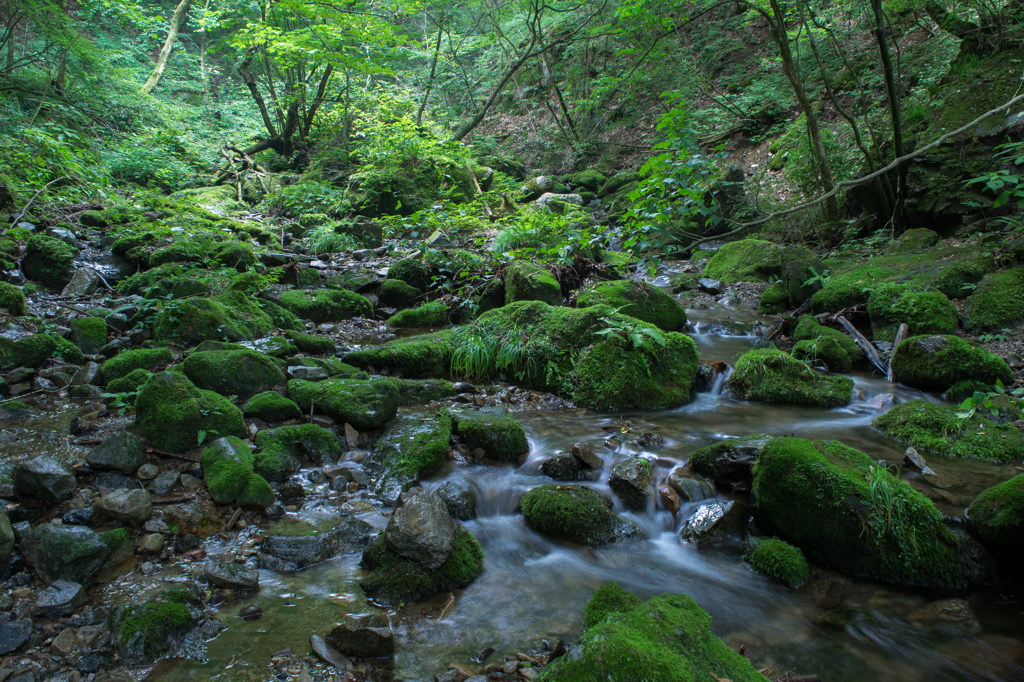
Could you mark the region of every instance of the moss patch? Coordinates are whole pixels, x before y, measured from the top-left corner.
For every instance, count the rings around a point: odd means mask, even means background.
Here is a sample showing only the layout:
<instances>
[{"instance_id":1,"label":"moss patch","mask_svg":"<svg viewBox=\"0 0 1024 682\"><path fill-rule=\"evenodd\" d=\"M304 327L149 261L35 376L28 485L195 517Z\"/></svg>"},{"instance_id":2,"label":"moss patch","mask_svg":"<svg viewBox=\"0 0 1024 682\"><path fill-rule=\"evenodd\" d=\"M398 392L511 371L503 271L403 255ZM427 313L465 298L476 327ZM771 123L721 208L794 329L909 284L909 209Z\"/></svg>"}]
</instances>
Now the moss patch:
<instances>
[{"instance_id":1,"label":"moss patch","mask_svg":"<svg viewBox=\"0 0 1024 682\"><path fill-rule=\"evenodd\" d=\"M335 342L330 338L312 335L294 331L288 331L285 336L293 342L300 352L316 355L332 355L335 351Z\"/></svg>"},{"instance_id":2,"label":"moss patch","mask_svg":"<svg viewBox=\"0 0 1024 682\"><path fill-rule=\"evenodd\" d=\"M809 577L809 568L803 553L797 548L776 538L751 539L744 553L744 558L754 570L763 575L790 588L797 588L804 584Z\"/></svg>"},{"instance_id":3,"label":"moss patch","mask_svg":"<svg viewBox=\"0 0 1024 682\"><path fill-rule=\"evenodd\" d=\"M431 301L414 308L398 311L387 320L388 325L395 328L442 327L447 323L449 311L448 307L440 301Z\"/></svg>"},{"instance_id":4,"label":"moss patch","mask_svg":"<svg viewBox=\"0 0 1024 682\"><path fill-rule=\"evenodd\" d=\"M159 348L155 349L139 349L122 352L104 363L102 367L103 377L108 383L125 376L138 369L151 370L171 363L175 360L172 352L166 348Z\"/></svg>"},{"instance_id":5,"label":"moss patch","mask_svg":"<svg viewBox=\"0 0 1024 682\"><path fill-rule=\"evenodd\" d=\"M284 373L269 356L250 349L236 350L193 352L183 363L184 373L197 387L227 396L249 397L254 394L266 391L285 382Z\"/></svg>"},{"instance_id":6,"label":"moss patch","mask_svg":"<svg viewBox=\"0 0 1024 682\"><path fill-rule=\"evenodd\" d=\"M449 331L443 331L428 335L421 335L395 340L379 346L374 346L350 353L344 356L344 362L362 369L372 369L378 372L386 370L392 375L398 374L409 379L442 377L449 376L450 348L447 342Z\"/></svg>"},{"instance_id":7,"label":"moss patch","mask_svg":"<svg viewBox=\"0 0 1024 682\"><path fill-rule=\"evenodd\" d=\"M73 270L73 261L78 254L78 250L55 238L44 235L34 235L28 241L26 247L26 254L21 266L26 276L47 286L56 287L62 286L70 280Z\"/></svg>"},{"instance_id":8,"label":"moss patch","mask_svg":"<svg viewBox=\"0 0 1024 682\"><path fill-rule=\"evenodd\" d=\"M610 615L628 612L638 605L642 603L637 596L625 590L615 582L608 582L600 586L585 606L584 628L588 630L602 622Z\"/></svg>"},{"instance_id":9,"label":"moss patch","mask_svg":"<svg viewBox=\"0 0 1024 682\"><path fill-rule=\"evenodd\" d=\"M789 308L788 297L785 287L780 280L771 285L762 295L760 299L757 312L763 315L773 315L782 313Z\"/></svg>"},{"instance_id":10,"label":"moss patch","mask_svg":"<svg viewBox=\"0 0 1024 682\"><path fill-rule=\"evenodd\" d=\"M366 298L354 292L342 289L343 290L325 290L311 291L293 290L284 292L280 298L280 305L300 318L310 320L316 323L336 322L354 317L373 317L373 307Z\"/></svg>"},{"instance_id":11,"label":"moss patch","mask_svg":"<svg viewBox=\"0 0 1024 682\"><path fill-rule=\"evenodd\" d=\"M5 308L11 316L24 316L26 313L26 305L24 295L21 289L5 282L0 282L0 308Z\"/></svg>"},{"instance_id":12,"label":"moss patch","mask_svg":"<svg viewBox=\"0 0 1024 682\"><path fill-rule=\"evenodd\" d=\"M952 334L956 329L959 313L951 301L941 291L923 292L911 291L900 285L886 285L875 288L869 299L868 307L874 338L881 340L892 340L900 324L907 323L910 335L935 334Z\"/></svg>"},{"instance_id":13,"label":"moss patch","mask_svg":"<svg viewBox=\"0 0 1024 682\"><path fill-rule=\"evenodd\" d=\"M259 450L255 455L254 466L256 472L268 480L277 481L286 481L298 468L298 458L304 456L315 464L333 464L341 454L343 450L339 437L332 432L312 424L284 426L260 431L256 436L255 443Z\"/></svg>"},{"instance_id":14,"label":"moss patch","mask_svg":"<svg viewBox=\"0 0 1024 682\"><path fill-rule=\"evenodd\" d=\"M187 299L161 314L153 336L160 340L174 340L190 345L194 345L206 340L251 341L266 335L272 327L272 320L251 298L239 291L228 291L212 298Z\"/></svg>"},{"instance_id":15,"label":"moss patch","mask_svg":"<svg viewBox=\"0 0 1024 682\"><path fill-rule=\"evenodd\" d=\"M520 505L527 525L538 531L580 543L596 546L607 544L621 538L639 536L638 530L630 524L622 521L612 512L613 504L610 498L587 486L581 485L544 485L532 489L523 496Z\"/></svg>"},{"instance_id":16,"label":"moss patch","mask_svg":"<svg viewBox=\"0 0 1024 682\"><path fill-rule=\"evenodd\" d=\"M166 370L154 375L141 389L135 403L136 417L136 426L141 434L150 439L156 449L175 453L186 452L218 437L229 436L243 437L247 434L240 410L218 394L196 388L186 377Z\"/></svg>"},{"instance_id":17,"label":"moss patch","mask_svg":"<svg viewBox=\"0 0 1024 682\"><path fill-rule=\"evenodd\" d=\"M226 437L217 440L203 452L202 461L205 482L213 499L219 504L228 504L235 501L241 506L264 508L274 503L274 493L265 480L254 472L255 458L245 443L238 438Z\"/></svg>"},{"instance_id":18,"label":"moss patch","mask_svg":"<svg viewBox=\"0 0 1024 682\"><path fill-rule=\"evenodd\" d=\"M359 582L364 592L375 599L395 605L421 600L436 593L467 587L483 570L483 552L478 542L467 530L456 530L454 548L446 560L437 569L426 569L419 563L401 556L387 547L381 535L365 548L361 564L370 573Z\"/></svg>"},{"instance_id":19,"label":"moss patch","mask_svg":"<svg viewBox=\"0 0 1024 682\"><path fill-rule=\"evenodd\" d=\"M1010 480L988 489L978 495L967 510L967 516L973 533L983 541L1002 548L1019 550L1024 544L1024 475L1018 475Z\"/></svg>"},{"instance_id":20,"label":"moss patch","mask_svg":"<svg viewBox=\"0 0 1024 682\"><path fill-rule=\"evenodd\" d=\"M96 317L84 317L72 320L69 325L72 330L71 341L86 354L93 354L100 350L107 342L107 325L104 319Z\"/></svg>"},{"instance_id":21,"label":"moss patch","mask_svg":"<svg viewBox=\"0 0 1024 682\"><path fill-rule=\"evenodd\" d=\"M743 355L737 362L734 370L727 382L727 387L742 399L764 402L805 405L831 408L847 405L850 401L853 389L853 381L847 377L829 376L817 373L801 361L775 349L755 349Z\"/></svg>"},{"instance_id":22,"label":"moss patch","mask_svg":"<svg viewBox=\"0 0 1024 682\"><path fill-rule=\"evenodd\" d=\"M515 261L506 268L504 280L505 286L505 300L506 304L518 301L541 301L552 306L558 306L562 305L561 287L555 277L546 270L526 261Z\"/></svg>"},{"instance_id":23,"label":"moss patch","mask_svg":"<svg viewBox=\"0 0 1024 682\"><path fill-rule=\"evenodd\" d=\"M616 281L598 283L581 292L577 298L577 307L588 307L594 305L607 304L622 314L648 322L665 331L679 331L687 322L685 311L681 304L661 289L642 282L620 280Z\"/></svg>"},{"instance_id":24,"label":"moss patch","mask_svg":"<svg viewBox=\"0 0 1024 682\"><path fill-rule=\"evenodd\" d=\"M1014 327L1024 321L1024 268L1016 268L986 275L966 301L963 312L964 329L975 330L994 330Z\"/></svg>"},{"instance_id":25,"label":"moss patch","mask_svg":"<svg viewBox=\"0 0 1024 682\"><path fill-rule=\"evenodd\" d=\"M288 382L288 394L297 402L305 414L314 406L316 412L329 415L340 422L346 422L360 430L374 430L384 427L397 413L399 390L391 381L369 381L353 379L330 379L319 382L292 380Z\"/></svg>"},{"instance_id":26,"label":"moss patch","mask_svg":"<svg viewBox=\"0 0 1024 682\"><path fill-rule=\"evenodd\" d=\"M378 291L378 299L383 306L395 308L404 308L411 305L423 296L422 290L408 284L404 280L398 279L390 278L391 270L389 269L389 278L386 278Z\"/></svg>"},{"instance_id":27,"label":"moss patch","mask_svg":"<svg viewBox=\"0 0 1024 682\"><path fill-rule=\"evenodd\" d=\"M483 449L486 457L503 461L516 462L522 456L528 453L529 448L525 432L520 422L510 415L495 411L453 410L451 414L455 433L460 436L465 444L470 450Z\"/></svg>"},{"instance_id":28,"label":"moss patch","mask_svg":"<svg viewBox=\"0 0 1024 682\"><path fill-rule=\"evenodd\" d=\"M382 435L374 444L371 457L366 466L373 474L375 492L384 499L392 501L397 500L399 494L413 485L419 478L432 472L445 460L452 431L452 419L446 410L439 410L432 419L409 416L403 416L390 422Z\"/></svg>"},{"instance_id":29,"label":"moss patch","mask_svg":"<svg viewBox=\"0 0 1024 682\"><path fill-rule=\"evenodd\" d=\"M767 282L772 277L780 277L782 267L781 248L772 242L750 239L724 244L704 268L703 276L721 281L727 284L742 282Z\"/></svg>"},{"instance_id":30,"label":"moss patch","mask_svg":"<svg viewBox=\"0 0 1024 682\"><path fill-rule=\"evenodd\" d=\"M798 341L794 346L792 352L793 357L808 363L823 363L830 372L848 372L852 366L848 353L835 338L828 336L822 336L812 340Z\"/></svg>"},{"instance_id":31,"label":"moss patch","mask_svg":"<svg viewBox=\"0 0 1024 682\"><path fill-rule=\"evenodd\" d=\"M959 337L949 335L914 336L903 341L893 352L891 364L896 380L901 383L926 390L943 391L964 380L978 381L993 386L998 379L1008 386L1013 382L1013 373L1005 361L994 354Z\"/></svg>"},{"instance_id":32,"label":"moss patch","mask_svg":"<svg viewBox=\"0 0 1024 682\"><path fill-rule=\"evenodd\" d=\"M242 409L245 416L258 418L268 422L278 422L301 418L302 414L297 405L294 401L281 395L274 391L266 391L253 396L244 405Z\"/></svg>"},{"instance_id":33,"label":"moss patch","mask_svg":"<svg viewBox=\"0 0 1024 682\"><path fill-rule=\"evenodd\" d=\"M8 367L20 367L37 368L54 354L58 348L56 338L45 334L35 334L18 339L13 342L5 337L0 337L0 365Z\"/></svg>"}]
</instances>

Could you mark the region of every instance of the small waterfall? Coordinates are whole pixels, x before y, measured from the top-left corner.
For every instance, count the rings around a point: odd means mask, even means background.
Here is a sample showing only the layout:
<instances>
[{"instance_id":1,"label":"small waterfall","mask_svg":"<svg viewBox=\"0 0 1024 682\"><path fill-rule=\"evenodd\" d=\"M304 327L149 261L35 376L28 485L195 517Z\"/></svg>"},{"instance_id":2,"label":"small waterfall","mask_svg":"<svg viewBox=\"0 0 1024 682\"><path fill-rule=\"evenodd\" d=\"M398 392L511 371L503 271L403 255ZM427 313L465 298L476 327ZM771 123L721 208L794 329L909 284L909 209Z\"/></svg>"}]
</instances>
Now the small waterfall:
<instances>
[{"instance_id":1,"label":"small waterfall","mask_svg":"<svg viewBox=\"0 0 1024 682\"><path fill-rule=\"evenodd\" d=\"M725 385L725 383L732 372L732 367L723 362L712 362L711 365L715 371L711 385L710 393L716 396L721 395Z\"/></svg>"}]
</instances>

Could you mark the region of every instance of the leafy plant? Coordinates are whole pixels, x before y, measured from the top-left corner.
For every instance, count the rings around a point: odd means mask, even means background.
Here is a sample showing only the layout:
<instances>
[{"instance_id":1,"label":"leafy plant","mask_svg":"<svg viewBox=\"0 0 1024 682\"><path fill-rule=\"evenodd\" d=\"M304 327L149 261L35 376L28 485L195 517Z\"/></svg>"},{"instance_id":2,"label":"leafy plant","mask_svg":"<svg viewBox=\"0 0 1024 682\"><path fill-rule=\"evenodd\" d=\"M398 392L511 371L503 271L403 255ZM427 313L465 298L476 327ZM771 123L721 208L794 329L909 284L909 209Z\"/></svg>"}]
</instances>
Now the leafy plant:
<instances>
[{"instance_id":1,"label":"leafy plant","mask_svg":"<svg viewBox=\"0 0 1024 682\"><path fill-rule=\"evenodd\" d=\"M997 379L993 391L988 392L976 391L962 402L956 414L958 418L965 421L971 419L979 409L987 410L993 419L999 417L999 409L994 403L994 398L1004 395L1013 396L1009 398L1013 405L1019 407L1024 403L1024 387L1016 389L1008 393L1001 380Z\"/></svg>"},{"instance_id":2,"label":"leafy plant","mask_svg":"<svg viewBox=\"0 0 1024 682\"><path fill-rule=\"evenodd\" d=\"M471 325L454 329L448 339L448 343L451 353L451 371L453 375L469 378L484 378L493 374L509 371L513 372L518 381L537 373L537 363L530 353L529 340L519 328L513 327L501 335L497 329L487 326Z\"/></svg>"},{"instance_id":3,"label":"leafy plant","mask_svg":"<svg viewBox=\"0 0 1024 682\"><path fill-rule=\"evenodd\" d=\"M314 255L351 251L362 248L363 244L357 238L345 233L337 233L331 226L310 229L302 235L307 241L308 248Z\"/></svg>"},{"instance_id":4,"label":"leafy plant","mask_svg":"<svg viewBox=\"0 0 1024 682\"><path fill-rule=\"evenodd\" d=\"M830 271L827 269L823 270L820 274L812 267L810 267L813 276L805 281L803 286L808 286L816 283L820 283L822 287L826 287L830 279Z\"/></svg>"}]
</instances>

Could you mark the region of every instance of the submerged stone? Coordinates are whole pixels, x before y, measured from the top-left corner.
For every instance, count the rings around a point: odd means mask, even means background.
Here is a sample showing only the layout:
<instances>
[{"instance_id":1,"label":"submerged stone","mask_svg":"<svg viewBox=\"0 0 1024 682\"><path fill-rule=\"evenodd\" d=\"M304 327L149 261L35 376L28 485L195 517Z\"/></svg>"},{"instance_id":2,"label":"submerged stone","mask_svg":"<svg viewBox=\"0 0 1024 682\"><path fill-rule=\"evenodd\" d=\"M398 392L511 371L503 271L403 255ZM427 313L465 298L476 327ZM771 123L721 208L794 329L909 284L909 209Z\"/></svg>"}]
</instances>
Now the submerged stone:
<instances>
[{"instance_id":1,"label":"submerged stone","mask_svg":"<svg viewBox=\"0 0 1024 682\"><path fill-rule=\"evenodd\" d=\"M618 496L627 507L638 509L645 508L650 497L650 486L652 479L652 466L650 461L641 457L632 457L619 463L613 468L608 483L613 492Z\"/></svg>"},{"instance_id":2,"label":"submerged stone","mask_svg":"<svg viewBox=\"0 0 1024 682\"><path fill-rule=\"evenodd\" d=\"M528 453L529 447L524 429L519 421L502 410L450 410L453 432L460 437L470 451L482 449L486 458L515 462Z\"/></svg>"},{"instance_id":3,"label":"submerged stone","mask_svg":"<svg viewBox=\"0 0 1024 682\"><path fill-rule=\"evenodd\" d=\"M261 567L282 572L292 572L327 560L339 555L359 552L369 542L370 534L375 531L368 523L351 517L344 517L330 530L313 534L293 535L266 535L260 548L259 560Z\"/></svg>"}]
</instances>

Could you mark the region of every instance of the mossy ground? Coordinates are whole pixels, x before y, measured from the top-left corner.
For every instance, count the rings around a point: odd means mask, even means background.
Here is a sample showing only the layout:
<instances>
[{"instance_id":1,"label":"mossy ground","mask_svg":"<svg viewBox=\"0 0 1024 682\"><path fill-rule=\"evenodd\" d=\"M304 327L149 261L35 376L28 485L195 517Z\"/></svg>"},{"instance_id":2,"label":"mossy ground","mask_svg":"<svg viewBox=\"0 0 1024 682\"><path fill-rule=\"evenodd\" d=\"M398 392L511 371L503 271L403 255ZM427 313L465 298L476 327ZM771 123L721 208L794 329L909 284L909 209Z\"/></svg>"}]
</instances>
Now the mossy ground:
<instances>
[{"instance_id":1,"label":"mossy ground","mask_svg":"<svg viewBox=\"0 0 1024 682\"><path fill-rule=\"evenodd\" d=\"M777 582L792 588L797 588L804 584L809 577L810 571L803 553L797 548L777 538L759 539L752 538L749 542L743 557L754 570Z\"/></svg>"},{"instance_id":2,"label":"mossy ground","mask_svg":"<svg viewBox=\"0 0 1024 682\"><path fill-rule=\"evenodd\" d=\"M378 536L364 551L361 566L369 572L360 582L363 591L374 599L394 605L418 601L437 593L467 587L483 570L483 552L477 540L467 531L460 529L455 533L455 545L447 559L437 569L426 569L419 563L401 556L387 547L382 536Z\"/></svg>"},{"instance_id":3,"label":"mossy ground","mask_svg":"<svg viewBox=\"0 0 1024 682\"><path fill-rule=\"evenodd\" d=\"M363 369L386 370L392 375L399 374L404 377L412 379L445 377L449 376L450 358L450 347L447 341L449 332L443 331L428 335L420 335L397 340L349 353L344 356L344 362Z\"/></svg>"},{"instance_id":4,"label":"mossy ground","mask_svg":"<svg viewBox=\"0 0 1024 682\"><path fill-rule=\"evenodd\" d=\"M577 298L577 307L584 307L602 304L609 305L620 313L650 323L665 331L678 331L687 323L685 310L680 303L661 289L642 282L620 280L598 283L580 292Z\"/></svg>"},{"instance_id":5,"label":"mossy ground","mask_svg":"<svg viewBox=\"0 0 1024 682\"><path fill-rule=\"evenodd\" d=\"M775 349L755 349L743 355L738 361L727 382L727 387L742 399L764 402L805 405L831 408L843 406L850 402L853 389L853 381L846 377L822 375L816 372L801 361Z\"/></svg>"}]
</instances>

